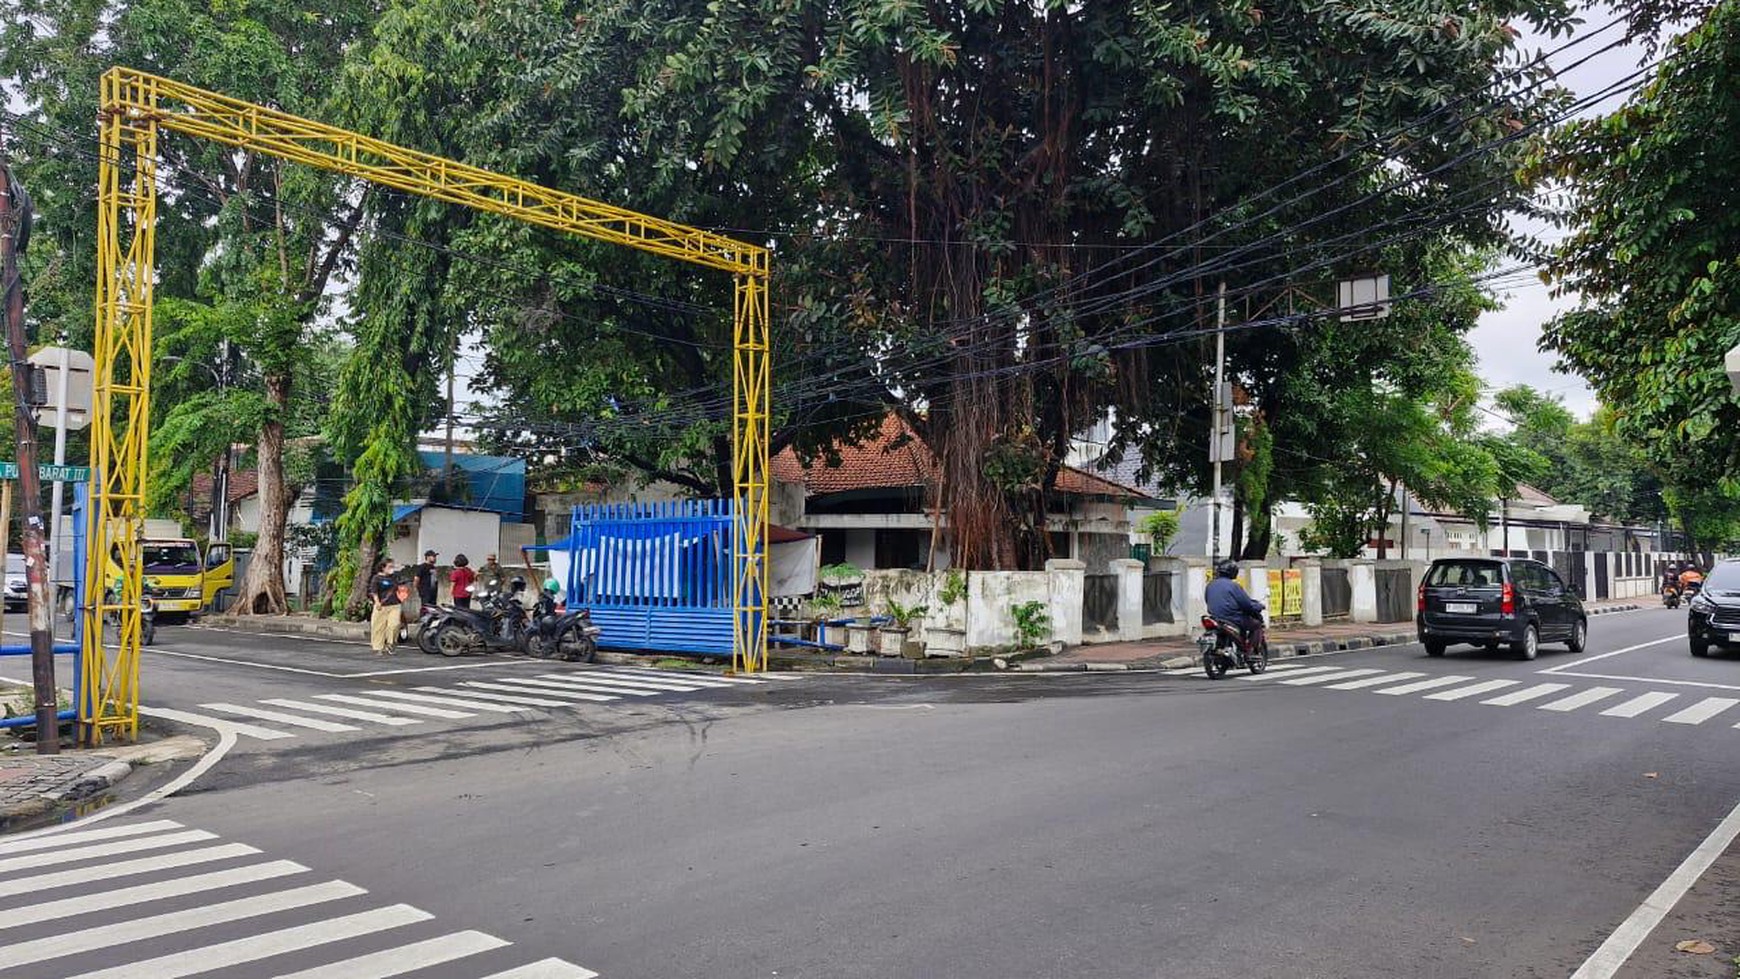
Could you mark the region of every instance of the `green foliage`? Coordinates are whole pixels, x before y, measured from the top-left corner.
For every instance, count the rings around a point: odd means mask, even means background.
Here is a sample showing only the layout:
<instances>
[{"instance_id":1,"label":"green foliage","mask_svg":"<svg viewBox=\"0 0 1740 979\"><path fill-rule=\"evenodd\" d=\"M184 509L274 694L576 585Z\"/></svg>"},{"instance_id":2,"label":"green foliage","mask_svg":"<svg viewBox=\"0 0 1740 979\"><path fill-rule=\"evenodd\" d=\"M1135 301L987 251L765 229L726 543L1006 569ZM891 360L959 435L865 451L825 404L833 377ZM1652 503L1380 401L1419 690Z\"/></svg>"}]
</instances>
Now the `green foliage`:
<instances>
[{"instance_id":1,"label":"green foliage","mask_svg":"<svg viewBox=\"0 0 1740 979\"><path fill-rule=\"evenodd\" d=\"M1168 511L1162 510L1147 514L1138 523L1138 532L1148 535L1151 540L1154 554L1167 553L1180 528L1180 512L1176 510Z\"/></svg>"},{"instance_id":2,"label":"green foliage","mask_svg":"<svg viewBox=\"0 0 1740 979\"><path fill-rule=\"evenodd\" d=\"M887 600L887 613L898 629L908 629L912 621L923 616L929 611L928 606L921 604L907 606L891 598Z\"/></svg>"},{"instance_id":3,"label":"green foliage","mask_svg":"<svg viewBox=\"0 0 1740 979\"><path fill-rule=\"evenodd\" d=\"M1044 602L1035 600L1012 605L1008 608L1013 622L1018 646L1023 648L1037 645L1051 634L1052 625L1048 607Z\"/></svg>"},{"instance_id":4,"label":"green foliage","mask_svg":"<svg viewBox=\"0 0 1740 979\"><path fill-rule=\"evenodd\" d=\"M809 604L812 614L820 618L831 618L838 615L843 610L843 603L840 595L836 592L825 590L820 590L809 599Z\"/></svg>"},{"instance_id":5,"label":"green foliage","mask_svg":"<svg viewBox=\"0 0 1740 979\"><path fill-rule=\"evenodd\" d=\"M965 573L956 569L951 569L945 575L943 586L938 593L939 600L946 605L953 605L964 600L968 593L968 580Z\"/></svg>"},{"instance_id":6,"label":"green foliage","mask_svg":"<svg viewBox=\"0 0 1740 979\"><path fill-rule=\"evenodd\" d=\"M257 532L241 531L234 531L229 533L227 542L236 550L252 550L257 544L258 536Z\"/></svg>"},{"instance_id":7,"label":"green foliage","mask_svg":"<svg viewBox=\"0 0 1740 979\"><path fill-rule=\"evenodd\" d=\"M1570 205L1557 216L1570 232L1553 251L1550 278L1560 294L1577 294L1580 305L1550 323L1542 344L1589 381L1612 414L1612 431L1637 446L1664 483L1664 496L1683 502L1676 514L1689 532L1707 512L1718 523L1740 503L1740 408L1723 373L1722 355L1740 340L1740 211L1731 205L1731 190L1740 180L1740 147L1729 136L1740 124L1740 102L1733 97L1732 80L1740 74L1740 5L1711 5L1700 24L1675 40L1653 79L1614 113L1567 125L1533 162L1536 174L1561 181L1570 192Z\"/></svg>"},{"instance_id":8,"label":"green foliage","mask_svg":"<svg viewBox=\"0 0 1740 979\"><path fill-rule=\"evenodd\" d=\"M823 566L818 573L822 581L832 585L836 585L861 580L864 576L863 570L848 562L843 562Z\"/></svg>"}]
</instances>

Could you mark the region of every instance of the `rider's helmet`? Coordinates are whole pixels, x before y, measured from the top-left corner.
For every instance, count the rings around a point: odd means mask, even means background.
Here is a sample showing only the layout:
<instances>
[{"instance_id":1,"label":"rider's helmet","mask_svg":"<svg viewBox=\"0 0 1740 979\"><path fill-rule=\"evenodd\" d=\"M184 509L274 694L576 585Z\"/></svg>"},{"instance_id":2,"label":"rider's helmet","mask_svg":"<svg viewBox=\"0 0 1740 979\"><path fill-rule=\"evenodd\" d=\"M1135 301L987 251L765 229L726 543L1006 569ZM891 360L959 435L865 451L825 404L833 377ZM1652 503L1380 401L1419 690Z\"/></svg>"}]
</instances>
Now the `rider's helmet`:
<instances>
[{"instance_id":1,"label":"rider's helmet","mask_svg":"<svg viewBox=\"0 0 1740 979\"><path fill-rule=\"evenodd\" d=\"M526 591L527 583L523 577L517 576L510 580L510 592L516 594Z\"/></svg>"},{"instance_id":2,"label":"rider's helmet","mask_svg":"<svg viewBox=\"0 0 1740 979\"><path fill-rule=\"evenodd\" d=\"M554 595L561 591L561 585L557 579L551 577L545 579L542 585L542 590L547 593Z\"/></svg>"},{"instance_id":3,"label":"rider's helmet","mask_svg":"<svg viewBox=\"0 0 1740 979\"><path fill-rule=\"evenodd\" d=\"M1218 564L1215 569L1217 576L1227 578L1236 578L1240 569L1237 562L1230 560L1226 560Z\"/></svg>"}]
</instances>

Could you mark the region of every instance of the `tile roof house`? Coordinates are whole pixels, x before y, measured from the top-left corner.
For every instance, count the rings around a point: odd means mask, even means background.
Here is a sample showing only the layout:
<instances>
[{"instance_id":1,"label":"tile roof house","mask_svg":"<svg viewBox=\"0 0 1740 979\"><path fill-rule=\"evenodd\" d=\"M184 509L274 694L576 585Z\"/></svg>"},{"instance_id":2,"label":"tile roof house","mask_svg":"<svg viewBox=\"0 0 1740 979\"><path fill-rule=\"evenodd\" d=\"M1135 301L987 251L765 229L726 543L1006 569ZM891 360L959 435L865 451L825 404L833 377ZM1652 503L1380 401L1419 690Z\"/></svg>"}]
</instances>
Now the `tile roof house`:
<instances>
[{"instance_id":1,"label":"tile roof house","mask_svg":"<svg viewBox=\"0 0 1740 979\"><path fill-rule=\"evenodd\" d=\"M848 562L864 569L947 567L947 516L931 512L938 471L938 458L904 421L892 414L885 417L877 433L860 444L839 446L837 464L819 457L806 466L789 447L771 459L770 469L782 507L774 520L821 536L823 563ZM1048 500L1048 524L1054 556L1087 561L1090 573L1107 568L1108 561L1130 556L1128 505L1149 499L1142 491L1068 465L1061 469Z\"/></svg>"}]
</instances>

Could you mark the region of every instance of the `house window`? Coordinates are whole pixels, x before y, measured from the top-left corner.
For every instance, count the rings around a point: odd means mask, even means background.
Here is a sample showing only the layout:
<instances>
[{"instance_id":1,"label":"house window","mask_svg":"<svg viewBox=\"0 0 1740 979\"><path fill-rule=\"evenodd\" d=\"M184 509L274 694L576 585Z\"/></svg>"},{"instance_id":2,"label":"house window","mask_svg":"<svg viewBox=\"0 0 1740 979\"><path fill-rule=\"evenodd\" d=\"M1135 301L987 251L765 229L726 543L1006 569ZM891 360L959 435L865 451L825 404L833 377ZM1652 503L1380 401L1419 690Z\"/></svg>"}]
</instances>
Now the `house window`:
<instances>
[{"instance_id":1,"label":"house window","mask_svg":"<svg viewBox=\"0 0 1740 979\"><path fill-rule=\"evenodd\" d=\"M1070 532L1053 531L1048 534L1051 556L1056 559L1070 559L1076 556L1073 549L1073 536Z\"/></svg>"},{"instance_id":2,"label":"house window","mask_svg":"<svg viewBox=\"0 0 1740 979\"><path fill-rule=\"evenodd\" d=\"M877 568L888 569L923 569L926 565L925 554L930 538L930 531L890 530L878 530L875 537L875 559Z\"/></svg>"},{"instance_id":3,"label":"house window","mask_svg":"<svg viewBox=\"0 0 1740 979\"><path fill-rule=\"evenodd\" d=\"M846 549L845 532L840 530L825 530L820 532L821 538L821 564L826 565L845 563L846 558Z\"/></svg>"}]
</instances>

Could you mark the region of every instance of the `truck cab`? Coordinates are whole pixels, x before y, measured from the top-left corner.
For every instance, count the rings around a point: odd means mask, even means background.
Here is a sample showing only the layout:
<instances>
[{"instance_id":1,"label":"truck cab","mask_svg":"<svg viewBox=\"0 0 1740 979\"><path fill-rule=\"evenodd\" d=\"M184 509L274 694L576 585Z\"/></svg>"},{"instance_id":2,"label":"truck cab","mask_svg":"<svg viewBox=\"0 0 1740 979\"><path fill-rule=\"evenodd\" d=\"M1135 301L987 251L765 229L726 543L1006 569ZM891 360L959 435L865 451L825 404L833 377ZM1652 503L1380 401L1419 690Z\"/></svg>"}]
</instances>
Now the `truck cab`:
<instances>
[{"instance_id":1,"label":"truck cab","mask_svg":"<svg viewBox=\"0 0 1740 979\"><path fill-rule=\"evenodd\" d=\"M164 538L141 539L144 593L152 599L159 619L173 621L197 617L209 607L218 593L234 583L234 560L228 543L213 543L204 549L192 538ZM118 551L111 551L106 574L112 592L120 591L123 574L118 558Z\"/></svg>"}]
</instances>

